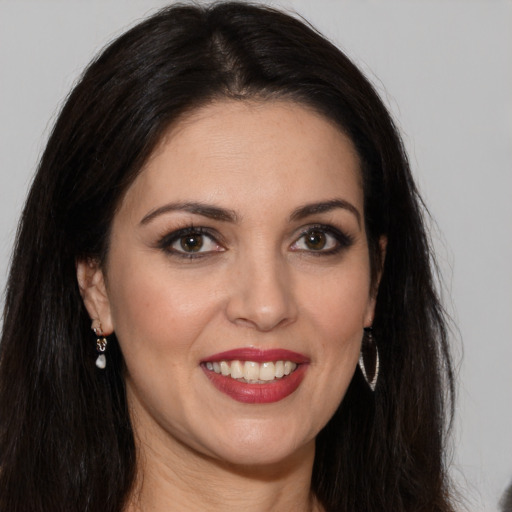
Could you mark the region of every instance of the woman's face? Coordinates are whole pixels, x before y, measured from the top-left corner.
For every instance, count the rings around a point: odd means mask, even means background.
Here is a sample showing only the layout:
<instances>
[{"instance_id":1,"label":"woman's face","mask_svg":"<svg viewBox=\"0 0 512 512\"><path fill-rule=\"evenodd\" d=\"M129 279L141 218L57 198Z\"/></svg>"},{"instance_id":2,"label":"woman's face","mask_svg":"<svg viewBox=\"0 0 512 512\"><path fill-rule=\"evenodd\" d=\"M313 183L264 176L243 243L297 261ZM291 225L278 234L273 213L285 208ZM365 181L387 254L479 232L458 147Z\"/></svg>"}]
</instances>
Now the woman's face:
<instances>
[{"instance_id":1,"label":"woman's face","mask_svg":"<svg viewBox=\"0 0 512 512\"><path fill-rule=\"evenodd\" d=\"M246 102L225 100L200 109L170 129L124 197L112 224L110 250L104 269L88 268L90 286L83 294L92 318L101 321L105 333L115 331L125 359L127 396L137 437L162 452L179 453L190 451L235 464L271 464L303 451L314 451L314 439L341 402L356 368L364 326L371 324L374 306L371 290L369 260L363 210L363 195L358 159L351 141L330 122L308 109L291 102Z\"/></svg>"}]
</instances>

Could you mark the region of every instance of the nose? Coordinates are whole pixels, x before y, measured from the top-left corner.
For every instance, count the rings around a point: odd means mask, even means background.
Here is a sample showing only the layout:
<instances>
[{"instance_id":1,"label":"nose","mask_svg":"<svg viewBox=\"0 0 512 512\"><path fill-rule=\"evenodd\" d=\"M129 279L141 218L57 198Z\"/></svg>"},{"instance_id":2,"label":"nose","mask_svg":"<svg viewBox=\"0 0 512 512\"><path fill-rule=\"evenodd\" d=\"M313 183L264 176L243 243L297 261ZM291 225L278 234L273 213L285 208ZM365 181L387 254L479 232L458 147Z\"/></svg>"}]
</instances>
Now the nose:
<instances>
[{"instance_id":1,"label":"nose","mask_svg":"<svg viewBox=\"0 0 512 512\"><path fill-rule=\"evenodd\" d=\"M245 258L238 263L232 274L231 285L231 291L226 311L227 316L230 321L238 325L254 328L263 332L267 332L294 322L297 316L297 305L294 293L293 280L284 260L274 255L268 255L264 257Z\"/></svg>"}]
</instances>

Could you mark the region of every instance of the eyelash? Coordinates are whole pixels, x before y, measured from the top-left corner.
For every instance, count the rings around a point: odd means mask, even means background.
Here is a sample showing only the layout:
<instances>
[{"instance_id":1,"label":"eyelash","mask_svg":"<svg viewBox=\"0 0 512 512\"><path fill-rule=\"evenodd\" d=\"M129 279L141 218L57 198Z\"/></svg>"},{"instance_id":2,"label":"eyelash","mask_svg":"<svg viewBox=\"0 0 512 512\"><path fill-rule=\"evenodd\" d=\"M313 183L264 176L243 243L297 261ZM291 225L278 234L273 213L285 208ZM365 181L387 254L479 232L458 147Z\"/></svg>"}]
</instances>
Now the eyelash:
<instances>
[{"instance_id":1,"label":"eyelash","mask_svg":"<svg viewBox=\"0 0 512 512\"><path fill-rule=\"evenodd\" d=\"M335 239L335 246L330 249L325 250L303 249L293 249L298 252L306 252L316 257L334 255L339 253L353 244L354 240L352 236L330 225L318 224L310 225L303 229L299 236L291 246L296 245L299 241L309 235L310 237L314 232L322 233Z\"/></svg>"},{"instance_id":2,"label":"eyelash","mask_svg":"<svg viewBox=\"0 0 512 512\"><path fill-rule=\"evenodd\" d=\"M214 231L204 227L189 226L177 230L163 236L159 241L157 245L160 249L173 256L188 259L195 259L202 258L214 252L224 252L225 249L222 244L218 242L217 236ZM291 246L291 251L307 253L316 257L334 255L351 246L354 242L353 237L330 225L314 224L304 228ZM210 238L208 239L222 249L216 251L207 251L189 252L177 250L171 247L176 243L188 236L197 236ZM326 235L333 238L335 242L335 246L326 250L303 249L299 248L292 248L296 245L307 236L310 236L316 232Z\"/></svg>"},{"instance_id":3,"label":"eyelash","mask_svg":"<svg viewBox=\"0 0 512 512\"><path fill-rule=\"evenodd\" d=\"M215 243L220 247L223 247L217 240L217 238L213 231L207 228L203 227L187 226L189 227L182 228L172 232L162 237L157 244L160 249L173 256L189 259L194 259L201 258L213 251L197 252L189 252L177 250L172 247L175 243L188 236L195 236L208 237L211 241ZM224 248L223 250L213 252L223 252Z\"/></svg>"}]
</instances>

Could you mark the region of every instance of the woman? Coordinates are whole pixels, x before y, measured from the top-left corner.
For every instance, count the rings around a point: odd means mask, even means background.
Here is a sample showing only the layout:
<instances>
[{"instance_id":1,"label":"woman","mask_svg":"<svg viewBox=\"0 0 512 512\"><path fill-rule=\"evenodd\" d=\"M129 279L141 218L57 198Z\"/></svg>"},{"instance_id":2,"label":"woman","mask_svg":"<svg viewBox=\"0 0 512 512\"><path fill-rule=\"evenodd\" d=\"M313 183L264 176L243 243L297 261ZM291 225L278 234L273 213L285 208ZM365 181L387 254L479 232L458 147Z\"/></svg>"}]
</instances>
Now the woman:
<instances>
[{"instance_id":1,"label":"woman","mask_svg":"<svg viewBox=\"0 0 512 512\"><path fill-rule=\"evenodd\" d=\"M65 104L44 153L21 220L7 293L0 363L0 507L6 511L266 510L365 511L452 510L443 456L445 404L444 390L454 394L443 313L435 291L421 205L396 128L372 87L342 53L305 24L274 10L229 2L208 7L176 6L165 9L118 38L91 64Z\"/></svg>"}]
</instances>

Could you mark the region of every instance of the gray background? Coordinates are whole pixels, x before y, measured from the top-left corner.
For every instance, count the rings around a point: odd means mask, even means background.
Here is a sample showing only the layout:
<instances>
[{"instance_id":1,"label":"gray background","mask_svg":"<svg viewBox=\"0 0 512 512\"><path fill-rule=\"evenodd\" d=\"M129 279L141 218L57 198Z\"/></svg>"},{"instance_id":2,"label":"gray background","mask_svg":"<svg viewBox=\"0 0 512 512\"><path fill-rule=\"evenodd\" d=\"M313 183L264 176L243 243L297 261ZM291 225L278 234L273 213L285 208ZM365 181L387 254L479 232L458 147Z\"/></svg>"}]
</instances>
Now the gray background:
<instances>
[{"instance_id":1,"label":"gray background","mask_svg":"<svg viewBox=\"0 0 512 512\"><path fill-rule=\"evenodd\" d=\"M453 476L460 482L469 510L496 510L498 499L512 476L512 338L510 324L512 313L512 1L495 0L400 0L298 0L281 0L273 3L301 13L349 54L369 76L392 111L403 134L420 188L435 220L432 231L444 277L446 306L455 320L453 342L459 377L459 396L453 440ZM87 62L107 41L166 2L154 0L36 1L0 0L0 289L4 289L10 251L20 210L35 166L61 102Z\"/></svg>"}]
</instances>

